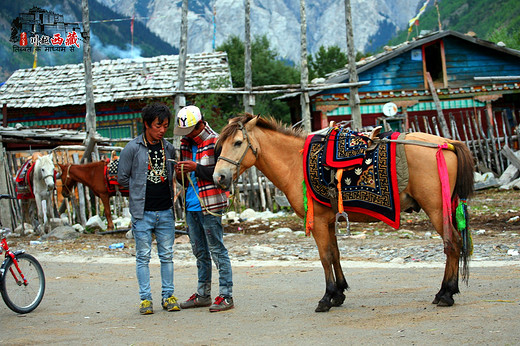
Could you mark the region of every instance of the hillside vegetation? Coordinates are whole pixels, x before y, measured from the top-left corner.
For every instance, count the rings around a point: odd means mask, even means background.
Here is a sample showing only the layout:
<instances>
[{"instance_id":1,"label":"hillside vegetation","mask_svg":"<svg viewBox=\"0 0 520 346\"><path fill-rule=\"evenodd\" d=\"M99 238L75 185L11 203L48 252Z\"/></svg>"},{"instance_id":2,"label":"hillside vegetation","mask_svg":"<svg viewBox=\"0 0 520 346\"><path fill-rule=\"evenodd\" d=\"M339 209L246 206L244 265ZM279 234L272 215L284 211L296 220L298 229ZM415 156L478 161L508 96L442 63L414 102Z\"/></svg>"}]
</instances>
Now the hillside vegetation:
<instances>
[{"instance_id":1,"label":"hillside vegetation","mask_svg":"<svg viewBox=\"0 0 520 346\"><path fill-rule=\"evenodd\" d=\"M479 38L495 42L503 41L508 48L520 49L520 1L516 0L440 0L438 4L442 29L456 31L463 33L471 31L475 33ZM417 31L426 30L435 31L439 30L439 20L437 10L434 5L434 1L430 1L428 8L420 18L418 28L413 27L409 39L417 36ZM397 36L389 42L389 45L395 45L405 41L408 34L407 29L399 32Z\"/></svg>"}]
</instances>

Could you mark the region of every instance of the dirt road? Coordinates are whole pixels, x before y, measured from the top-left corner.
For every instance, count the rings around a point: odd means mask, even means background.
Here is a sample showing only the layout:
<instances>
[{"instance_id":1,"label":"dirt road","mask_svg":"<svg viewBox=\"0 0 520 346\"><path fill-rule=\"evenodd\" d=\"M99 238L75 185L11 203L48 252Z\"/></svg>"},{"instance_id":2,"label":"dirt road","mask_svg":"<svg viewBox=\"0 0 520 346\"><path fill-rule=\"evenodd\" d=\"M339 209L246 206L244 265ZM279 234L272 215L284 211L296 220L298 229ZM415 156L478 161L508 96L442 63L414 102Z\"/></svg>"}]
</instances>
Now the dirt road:
<instances>
[{"instance_id":1,"label":"dirt road","mask_svg":"<svg viewBox=\"0 0 520 346\"><path fill-rule=\"evenodd\" d=\"M461 285L461 294L456 296L456 304L449 308L441 308L430 303L438 289L443 275L443 263L417 263L401 264L354 262L342 262L351 288L343 306L331 309L329 313L315 313L314 309L324 292L324 277L319 262L276 263L263 261L242 263L234 267L236 309L220 313L211 313L205 308L166 313L157 306L155 314L147 316L139 316L135 265L132 258L118 259L59 257L42 256L40 259L44 267L47 280L47 290L42 304L30 314L18 315L10 311L2 302L0 306L0 344L11 345L45 344L144 345L254 345L379 344L425 345L430 344L490 344L509 345L520 344L519 262L481 262L472 264L469 286ZM176 263L175 272L176 295L183 300L191 294L196 283L196 269L192 262ZM152 264L152 288L157 305L159 301L159 265L155 260ZM212 290L218 291L215 282Z\"/></svg>"}]
</instances>

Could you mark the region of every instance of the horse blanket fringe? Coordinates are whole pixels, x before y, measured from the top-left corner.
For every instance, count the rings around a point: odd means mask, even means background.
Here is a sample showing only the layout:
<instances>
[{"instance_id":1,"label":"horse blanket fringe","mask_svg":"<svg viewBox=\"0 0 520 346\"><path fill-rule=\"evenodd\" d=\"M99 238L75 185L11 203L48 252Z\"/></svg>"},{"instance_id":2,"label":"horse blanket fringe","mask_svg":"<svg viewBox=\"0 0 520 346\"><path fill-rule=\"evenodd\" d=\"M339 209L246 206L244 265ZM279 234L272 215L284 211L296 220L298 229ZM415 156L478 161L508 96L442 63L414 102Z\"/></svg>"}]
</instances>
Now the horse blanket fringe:
<instances>
[{"instance_id":1,"label":"horse blanket fringe","mask_svg":"<svg viewBox=\"0 0 520 346\"><path fill-rule=\"evenodd\" d=\"M336 189L336 183L333 176L336 172L335 168L348 167L343 173L341 180L341 196L345 211L365 214L376 218L397 229L400 225L400 203L396 170L396 143L377 144L374 148L363 148L362 143L352 137L344 139L343 143L327 144L328 150L325 149L326 136L316 134L307 137L303 154L303 165L305 182L307 186L307 190L314 200L324 205L331 207L329 189L333 184ZM348 143L352 143L357 153L350 156L345 150ZM396 139L400 133L396 132L387 135L390 139ZM353 160L342 160L348 157L355 157L357 164L352 165ZM342 165L341 161L349 161ZM366 137L362 136L362 142ZM332 162L334 167L329 166ZM362 151L362 156L358 157Z\"/></svg>"}]
</instances>

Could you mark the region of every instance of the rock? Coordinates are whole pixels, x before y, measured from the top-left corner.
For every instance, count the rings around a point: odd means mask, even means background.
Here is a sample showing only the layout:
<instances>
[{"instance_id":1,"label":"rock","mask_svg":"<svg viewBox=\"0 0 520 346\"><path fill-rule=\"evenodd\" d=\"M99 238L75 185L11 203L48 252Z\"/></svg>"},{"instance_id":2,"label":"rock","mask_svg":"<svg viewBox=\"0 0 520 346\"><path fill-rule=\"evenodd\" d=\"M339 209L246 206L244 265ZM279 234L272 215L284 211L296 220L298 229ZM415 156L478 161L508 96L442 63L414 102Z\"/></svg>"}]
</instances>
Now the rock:
<instances>
[{"instance_id":1,"label":"rock","mask_svg":"<svg viewBox=\"0 0 520 346\"><path fill-rule=\"evenodd\" d=\"M99 230L106 231L107 227L106 223L103 221L99 215L95 215L88 220L86 224L86 230L90 232L94 232Z\"/></svg>"},{"instance_id":2,"label":"rock","mask_svg":"<svg viewBox=\"0 0 520 346\"><path fill-rule=\"evenodd\" d=\"M84 233L85 229L84 228L81 224L78 223L71 226L76 230L76 231L80 233Z\"/></svg>"},{"instance_id":3,"label":"rock","mask_svg":"<svg viewBox=\"0 0 520 346\"><path fill-rule=\"evenodd\" d=\"M190 239L189 239L188 235L183 235L181 236L176 238L175 240L175 244L188 244L190 243Z\"/></svg>"},{"instance_id":4,"label":"rock","mask_svg":"<svg viewBox=\"0 0 520 346\"><path fill-rule=\"evenodd\" d=\"M131 239L133 238L133 234L132 230L130 230L126 232L125 236L127 239Z\"/></svg>"},{"instance_id":5,"label":"rock","mask_svg":"<svg viewBox=\"0 0 520 346\"><path fill-rule=\"evenodd\" d=\"M275 251L276 250L272 248L267 246L256 245L249 248L248 251L249 255L254 256L261 256L270 255L274 253Z\"/></svg>"},{"instance_id":6,"label":"rock","mask_svg":"<svg viewBox=\"0 0 520 346\"><path fill-rule=\"evenodd\" d=\"M244 220L253 220L257 218L257 214L253 209L249 208L240 213L240 218Z\"/></svg>"},{"instance_id":7,"label":"rock","mask_svg":"<svg viewBox=\"0 0 520 346\"><path fill-rule=\"evenodd\" d=\"M79 233L76 230L76 229L70 226L60 226L55 228L48 234L43 235L41 238L45 240L52 239L64 240L71 239L75 239L79 237Z\"/></svg>"},{"instance_id":8,"label":"rock","mask_svg":"<svg viewBox=\"0 0 520 346\"><path fill-rule=\"evenodd\" d=\"M403 264L405 262L403 258L399 257L397 258L392 258L394 259L390 260L390 263Z\"/></svg>"},{"instance_id":9,"label":"rock","mask_svg":"<svg viewBox=\"0 0 520 346\"><path fill-rule=\"evenodd\" d=\"M292 229L288 228L277 228L270 233L275 234L291 234L293 233Z\"/></svg>"}]
</instances>

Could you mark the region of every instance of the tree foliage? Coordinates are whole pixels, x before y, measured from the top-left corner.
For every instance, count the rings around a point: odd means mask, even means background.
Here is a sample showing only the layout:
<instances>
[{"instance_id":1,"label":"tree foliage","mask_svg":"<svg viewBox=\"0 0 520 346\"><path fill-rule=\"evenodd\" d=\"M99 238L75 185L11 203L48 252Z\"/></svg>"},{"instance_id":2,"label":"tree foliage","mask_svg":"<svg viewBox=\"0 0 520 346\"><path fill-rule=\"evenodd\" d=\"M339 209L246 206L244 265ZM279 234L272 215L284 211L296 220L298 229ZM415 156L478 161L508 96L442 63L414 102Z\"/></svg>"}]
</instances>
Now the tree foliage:
<instances>
[{"instance_id":1,"label":"tree foliage","mask_svg":"<svg viewBox=\"0 0 520 346\"><path fill-rule=\"evenodd\" d=\"M295 68L279 58L277 52L271 48L266 35L255 37L251 45L251 58L252 80L253 86L285 84L290 84L299 83L300 74L298 69ZM237 36L231 36L221 45L216 49L227 53L234 88L235 87L244 87L245 43ZM254 110L256 114L266 115L271 116L284 122L290 123L290 118L289 109L286 103L273 99L280 95L273 94L266 95L256 95ZM244 107L241 95L224 100L220 108L224 114L228 114L235 115L243 112Z\"/></svg>"},{"instance_id":2,"label":"tree foliage","mask_svg":"<svg viewBox=\"0 0 520 346\"><path fill-rule=\"evenodd\" d=\"M327 48L321 45L317 52L313 55L308 55L309 77L310 80L317 78L324 78L328 74L336 70L340 69L344 67L348 64L348 57L338 46L334 45Z\"/></svg>"}]
</instances>

